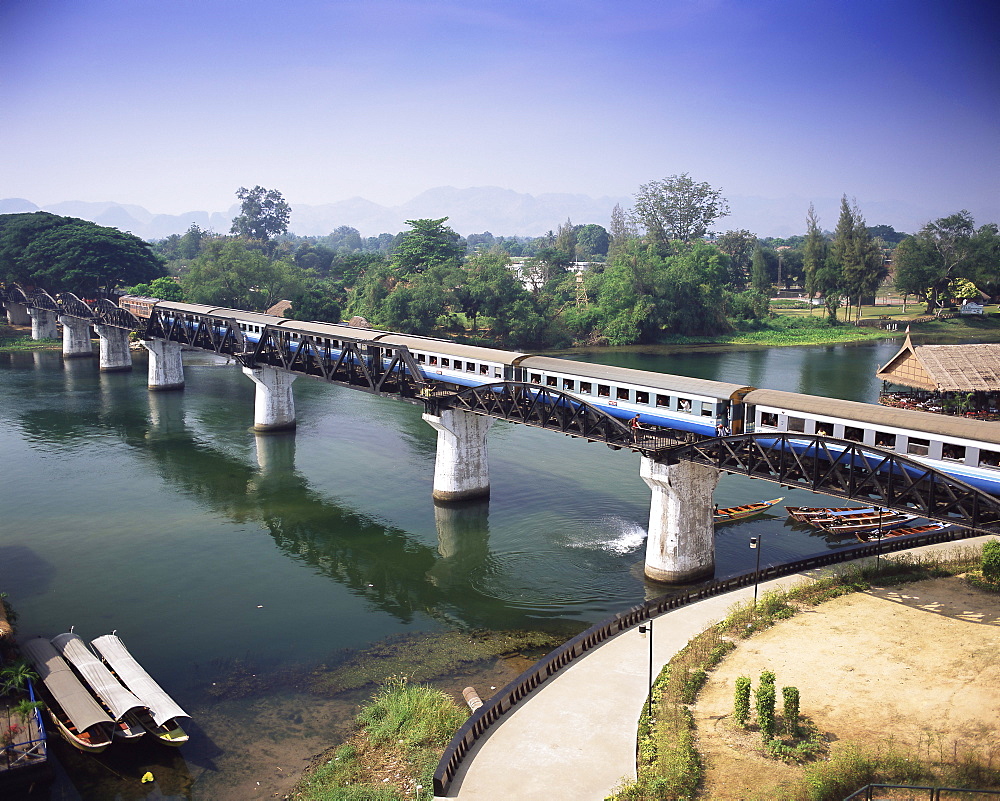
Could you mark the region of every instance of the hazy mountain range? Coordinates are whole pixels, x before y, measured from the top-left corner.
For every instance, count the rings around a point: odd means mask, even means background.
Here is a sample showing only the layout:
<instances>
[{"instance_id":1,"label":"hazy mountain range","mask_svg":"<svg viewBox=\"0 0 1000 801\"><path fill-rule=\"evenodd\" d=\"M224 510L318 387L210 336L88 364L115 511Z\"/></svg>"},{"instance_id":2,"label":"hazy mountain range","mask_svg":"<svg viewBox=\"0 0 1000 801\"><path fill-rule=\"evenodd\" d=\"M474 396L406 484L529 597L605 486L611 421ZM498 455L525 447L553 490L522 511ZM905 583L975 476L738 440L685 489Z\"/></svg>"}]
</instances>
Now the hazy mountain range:
<instances>
[{"instance_id":1,"label":"hazy mountain range","mask_svg":"<svg viewBox=\"0 0 1000 801\"><path fill-rule=\"evenodd\" d=\"M607 227L616 202L626 209L632 207L633 197L593 197L573 194L551 194L531 195L497 187L452 188L442 187L427 190L400 206L383 206L360 197L319 205L298 204L287 198L292 207L290 232L305 236L323 236L344 225L358 229L364 237L406 230L406 219L449 217L448 224L462 235L489 231L496 235L540 236L570 219L575 224L596 223ZM240 211L237 203L224 212L193 211L176 215L151 213L141 206L108 202L68 201L41 206L22 198L0 199L0 214L43 210L59 215L77 217L131 232L144 239L159 239L186 231L191 224L220 233L228 233L233 219ZM731 215L717 222L716 230L748 229L760 236L787 236L804 233L806 212L811 200L798 197L772 198L729 196ZM870 225L888 224L901 231L913 232L929 220L954 210L934 211L904 202L861 202L861 209ZM836 225L840 198L812 198L824 228L831 229Z\"/></svg>"}]
</instances>

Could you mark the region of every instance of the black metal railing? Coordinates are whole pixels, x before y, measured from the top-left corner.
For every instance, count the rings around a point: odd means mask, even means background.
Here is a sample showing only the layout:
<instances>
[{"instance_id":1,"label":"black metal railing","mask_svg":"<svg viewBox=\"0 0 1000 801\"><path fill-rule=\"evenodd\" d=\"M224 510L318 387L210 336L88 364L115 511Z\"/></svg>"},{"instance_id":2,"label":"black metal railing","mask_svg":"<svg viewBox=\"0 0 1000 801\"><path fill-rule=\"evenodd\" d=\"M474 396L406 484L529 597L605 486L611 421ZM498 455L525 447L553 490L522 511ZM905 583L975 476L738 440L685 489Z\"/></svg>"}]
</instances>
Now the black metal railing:
<instances>
[{"instance_id":1,"label":"black metal railing","mask_svg":"<svg viewBox=\"0 0 1000 801\"><path fill-rule=\"evenodd\" d=\"M848 796L843 801L874 801L883 797L882 793L876 794L877 791L886 790L897 790L920 791L920 797L924 797L931 801L944 801L950 798L966 799L970 796L985 797L1000 799L1000 790L984 790L960 788L890 784L869 784ZM909 796L916 799L916 794Z\"/></svg>"},{"instance_id":2,"label":"black metal railing","mask_svg":"<svg viewBox=\"0 0 1000 801\"><path fill-rule=\"evenodd\" d=\"M634 606L596 624L555 649L509 683L477 709L449 742L434 774L434 792L436 796L444 796L468 753L478 740L501 720L503 716L551 677L604 641L651 618L696 602L761 582L856 559L879 556L886 553L977 536L977 532L966 529L957 529L851 547L836 551L820 553L780 565L773 565L725 579L710 582L693 590L664 595Z\"/></svg>"}]
</instances>

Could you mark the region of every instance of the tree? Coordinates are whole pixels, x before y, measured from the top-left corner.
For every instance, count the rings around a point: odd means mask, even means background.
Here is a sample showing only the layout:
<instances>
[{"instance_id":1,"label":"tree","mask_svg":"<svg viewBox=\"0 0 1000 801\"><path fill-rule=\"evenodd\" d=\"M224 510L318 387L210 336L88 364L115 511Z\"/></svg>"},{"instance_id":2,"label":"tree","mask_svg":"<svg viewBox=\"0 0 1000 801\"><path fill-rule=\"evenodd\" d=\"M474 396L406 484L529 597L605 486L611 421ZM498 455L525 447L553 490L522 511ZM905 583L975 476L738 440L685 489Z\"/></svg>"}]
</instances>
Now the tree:
<instances>
[{"instance_id":1,"label":"tree","mask_svg":"<svg viewBox=\"0 0 1000 801\"><path fill-rule=\"evenodd\" d=\"M807 216L807 231L806 238L803 248L803 269L805 281L805 288L810 301L823 290L820 285L823 267L826 261L827 242L819 227L819 219L812 204L810 204Z\"/></svg>"},{"instance_id":2,"label":"tree","mask_svg":"<svg viewBox=\"0 0 1000 801\"><path fill-rule=\"evenodd\" d=\"M902 241L895 250L896 285L899 290L927 297L927 311L932 311L942 305L950 283L956 278L966 278L974 282L995 283L995 272L1000 249L1000 237L996 224L987 224L977 230L968 211L964 211L927 223L917 234Z\"/></svg>"},{"instance_id":3,"label":"tree","mask_svg":"<svg viewBox=\"0 0 1000 801\"><path fill-rule=\"evenodd\" d=\"M608 253L610 242L609 232L602 226L595 224L587 224L579 227L576 233L577 256L582 260L585 255L589 261L596 256L606 257Z\"/></svg>"},{"instance_id":4,"label":"tree","mask_svg":"<svg viewBox=\"0 0 1000 801\"><path fill-rule=\"evenodd\" d=\"M169 277L159 277L148 283L138 284L127 290L128 294L138 295L172 301L181 302L185 300L184 290L178 282Z\"/></svg>"},{"instance_id":5,"label":"tree","mask_svg":"<svg viewBox=\"0 0 1000 801\"><path fill-rule=\"evenodd\" d=\"M569 262L575 261L576 255L577 235L570 219L568 217L566 222L559 226L554 247L559 250L565 253Z\"/></svg>"},{"instance_id":6,"label":"tree","mask_svg":"<svg viewBox=\"0 0 1000 801\"><path fill-rule=\"evenodd\" d=\"M757 243L756 235L747 230L742 229L733 231L729 231L717 238L715 243L718 249L730 257L730 283L738 290L745 288L747 284L754 249Z\"/></svg>"},{"instance_id":7,"label":"tree","mask_svg":"<svg viewBox=\"0 0 1000 801\"><path fill-rule=\"evenodd\" d=\"M418 219L405 221L412 229L403 234L401 240L394 250L392 260L401 276L421 273L433 267L444 265L454 267L458 265L465 250L460 237L454 230L444 224L449 218L436 219Z\"/></svg>"},{"instance_id":8,"label":"tree","mask_svg":"<svg viewBox=\"0 0 1000 801\"><path fill-rule=\"evenodd\" d=\"M287 299L292 303L291 308L285 311L284 316L291 319L309 321L339 322L342 318L342 307L338 301L336 289L326 283L313 283L302 288L299 293L290 293Z\"/></svg>"},{"instance_id":9,"label":"tree","mask_svg":"<svg viewBox=\"0 0 1000 801\"><path fill-rule=\"evenodd\" d=\"M611 239L608 252L609 261L615 256L624 252L630 239L634 239L637 235L634 223L628 214L622 209L620 205L616 204L612 211L609 232Z\"/></svg>"},{"instance_id":10,"label":"tree","mask_svg":"<svg viewBox=\"0 0 1000 801\"><path fill-rule=\"evenodd\" d=\"M289 262L281 260L273 261L258 251L249 249L244 241L236 238L212 241L181 282L189 301L196 303L210 303L228 307L257 311L265 310L281 299L301 293L305 277L301 271Z\"/></svg>"},{"instance_id":11,"label":"tree","mask_svg":"<svg viewBox=\"0 0 1000 801\"><path fill-rule=\"evenodd\" d=\"M665 245L674 240L689 242L703 237L715 220L729 214L728 201L722 197L721 189L716 189L704 182L696 184L686 172L642 185L636 194L635 213L650 237L656 244Z\"/></svg>"},{"instance_id":12,"label":"tree","mask_svg":"<svg viewBox=\"0 0 1000 801\"><path fill-rule=\"evenodd\" d=\"M241 186L235 194L241 202L241 214L232 220L231 233L252 240L264 242L287 231L291 209L278 190L268 190L258 185L249 190Z\"/></svg>"},{"instance_id":13,"label":"tree","mask_svg":"<svg viewBox=\"0 0 1000 801\"><path fill-rule=\"evenodd\" d=\"M762 247L758 244L753 248L752 257L751 282L753 290L759 293L770 295L772 285L767 264Z\"/></svg>"},{"instance_id":14,"label":"tree","mask_svg":"<svg viewBox=\"0 0 1000 801\"><path fill-rule=\"evenodd\" d=\"M83 297L112 293L120 287L151 280L165 274L163 263L153 252L149 244L131 234L83 220L42 213L19 215L5 215L0 228L0 273L9 281L19 281L24 284L41 286L51 293L69 291Z\"/></svg>"}]
</instances>

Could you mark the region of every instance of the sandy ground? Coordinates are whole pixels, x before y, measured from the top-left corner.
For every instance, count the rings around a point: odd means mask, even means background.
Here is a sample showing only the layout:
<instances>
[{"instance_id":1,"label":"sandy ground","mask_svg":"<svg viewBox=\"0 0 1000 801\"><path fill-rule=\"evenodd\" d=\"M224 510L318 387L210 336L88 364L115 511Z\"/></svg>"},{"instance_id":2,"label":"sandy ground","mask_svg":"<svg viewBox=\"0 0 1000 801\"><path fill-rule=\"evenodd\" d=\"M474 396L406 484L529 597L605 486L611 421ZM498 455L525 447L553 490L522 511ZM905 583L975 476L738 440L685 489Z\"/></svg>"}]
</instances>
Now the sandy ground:
<instances>
[{"instance_id":1,"label":"sandy ground","mask_svg":"<svg viewBox=\"0 0 1000 801\"><path fill-rule=\"evenodd\" d=\"M1000 763L1000 595L976 591L959 578L946 578L849 595L806 610L745 642L716 669L700 695L695 711L700 750L707 766L703 799L767 799L781 796L778 788L797 781L802 769L764 758L731 728L734 681L744 675L751 677L755 688L761 670L775 671L780 711L782 686L797 686L801 696L801 712L833 741L855 742L873 746L890 741L935 759L974 749Z\"/></svg>"}]
</instances>

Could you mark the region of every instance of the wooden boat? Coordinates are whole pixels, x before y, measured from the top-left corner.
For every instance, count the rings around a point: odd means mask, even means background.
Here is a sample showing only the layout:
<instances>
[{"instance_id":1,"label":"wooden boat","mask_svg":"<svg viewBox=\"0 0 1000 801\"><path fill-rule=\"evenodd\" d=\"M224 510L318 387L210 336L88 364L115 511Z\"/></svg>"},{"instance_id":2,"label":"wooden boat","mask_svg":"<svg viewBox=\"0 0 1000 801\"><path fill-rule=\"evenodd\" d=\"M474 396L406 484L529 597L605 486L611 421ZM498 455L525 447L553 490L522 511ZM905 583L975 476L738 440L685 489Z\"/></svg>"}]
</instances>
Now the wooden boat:
<instances>
[{"instance_id":1,"label":"wooden boat","mask_svg":"<svg viewBox=\"0 0 1000 801\"><path fill-rule=\"evenodd\" d=\"M785 509L792 518L800 522L808 522L815 518L831 517L843 514L874 512L876 511L875 507L808 507L786 506Z\"/></svg>"},{"instance_id":2,"label":"wooden boat","mask_svg":"<svg viewBox=\"0 0 1000 801\"><path fill-rule=\"evenodd\" d=\"M135 741L147 732L139 723L136 716L148 711L142 702L119 682L106 665L99 660L79 636L71 631L57 636L51 640L52 644L70 665L81 680L92 692L115 721L114 736L127 741Z\"/></svg>"},{"instance_id":3,"label":"wooden boat","mask_svg":"<svg viewBox=\"0 0 1000 801\"><path fill-rule=\"evenodd\" d=\"M880 528L884 531L900 526L917 519L918 515L910 514L883 514L881 518L875 517L870 517L824 523L818 527L829 533L836 534L855 534L876 531Z\"/></svg>"},{"instance_id":4,"label":"wooden boat","mask_svg":"<svg viewBox=\"0 0 1000 801\"><path fill-rule=\"evenodd\" d=\"M713 520L715 524L725 523L749 518L760 514L784 500L782 496L771 500L761 501L745 505L723 508L716 508L713 514Z\"/></svg>"},{"instance_id":5,"label":"wooden boat","mask_svg":"<svg viewBox=\"0 0 1000 801\"><path fill-rule=\"evenodd\" d=\"M42 692L50 718L60 733L71 745L86 753L101 753L111 744L114 721L79 680L66 662L47 639L39 637L22 644L21 651L33 665L40 679L39 688Z\"/></svg>"},{"instance_id":6,"label":"wooden boat","mask_svg":"<svg viewBox=\"0 0 1000 801\"><path fill-rule=\"evenodd\" d=\"M121 682L138 697L147 709L140 712L133 711L136 720L163 745L179 746L189 741L189 736L183 729L179 721L191 718L153 679L132 656L120 639L113 633L96 638L91 644L93 648Z\"/></svg>"},{"instance_id":7,"label":"wooden boat","mask_svg":"<svg viewBox=\"0 0 1000 801\"><path fill-rule=\"evenodd\" d=\"M939 522L934 522L916 526L897 528L891 530L883 533L883 539L921 534L928 533L948 528L950 524ZM874 541L878 538L870 532L866 534L858 532L856 537L862 542L870 542Z\"/></svg>"}]
</instances>

